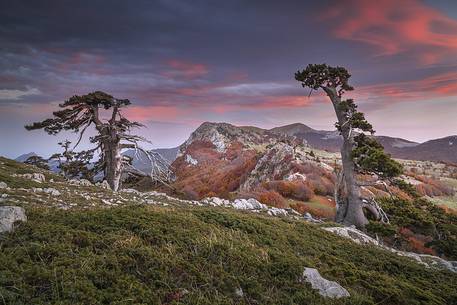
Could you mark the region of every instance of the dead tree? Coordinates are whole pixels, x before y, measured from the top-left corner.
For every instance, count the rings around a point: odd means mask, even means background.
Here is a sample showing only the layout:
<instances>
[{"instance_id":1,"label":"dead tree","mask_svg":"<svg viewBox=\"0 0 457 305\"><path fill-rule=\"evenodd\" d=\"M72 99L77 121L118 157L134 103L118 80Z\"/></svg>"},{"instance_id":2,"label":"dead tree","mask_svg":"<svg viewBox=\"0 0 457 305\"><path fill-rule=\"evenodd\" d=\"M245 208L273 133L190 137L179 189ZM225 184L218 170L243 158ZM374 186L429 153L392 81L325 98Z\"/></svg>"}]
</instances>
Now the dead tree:
<instances>
[{"instance_id":1,"label":"dead tree","mask_svg":"<svg viewBox=\"0 0 457 305\"><path fill-rule=\"evenodd\" d=\"M119 189L121 177L123 171L128 162L121 154L123 149L131 149L140 150L149 155L149 153L140 147L138 143L146 141L143 137L136 135L130 134L131 129L137 127L142 127L143 125L137 122L132 122L122 115L121 109L132 103L127 99L118 99L106 93L99 91L80 96L76 95L58 106L64 109L53 112L54 117L25 126L26 130L43 129L50 135L54 135L64 130L73 131L79 134L77 142L73 148L77 147L82 139L85 132L90 126L94 126L98 135L90 138L90 142L96 146L94 148L81 152L87 158L97 152L100 157L92 169L95 175L99 172L103 172L105 178L114 192ZM108 112L108 116L105 120L101 113L103 111Z\"/></svg>"},{"instance_id":2,"label":"dead tree","mask_svg":"<svg viewBox=\"0 0 457 305\"><path fill-rule=\"evenodd\" d=\"M375 174L383 178L395 177L401 173L402 169L400 164L384 153L383 148L374 138L365 134L373 135L374 131L372 126L365 118L362 112L357 111L357 106L352 99L342 99L344 92L354 90L348 83L350 75L344 67L332 67L325 64L310 64L304 70L296 72L295 79L301 83L303 87L311 88L310 95L313 90L322 89L331 101L337 118L336 127L344 140L341 149L342 169L338 172L335 189L335 199L337 208L336 221L349 225L354 225L358 227L363 227L369 222L364 212L369 212L376 219L380 220L383 214L377 204L363 198L361 194L361 184L357 179L357 173L364 173Z\"/></svg>"}]
</instances>

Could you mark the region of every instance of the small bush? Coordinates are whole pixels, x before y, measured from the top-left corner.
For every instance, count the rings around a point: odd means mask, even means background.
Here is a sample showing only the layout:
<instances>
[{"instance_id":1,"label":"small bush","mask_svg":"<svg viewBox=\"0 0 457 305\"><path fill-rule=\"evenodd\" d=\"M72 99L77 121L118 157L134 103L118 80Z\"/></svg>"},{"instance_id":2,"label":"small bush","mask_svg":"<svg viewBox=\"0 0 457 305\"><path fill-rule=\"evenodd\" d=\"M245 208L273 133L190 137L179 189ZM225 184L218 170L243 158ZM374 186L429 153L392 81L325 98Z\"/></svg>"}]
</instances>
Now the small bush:
<instances>
[{"instance_id":1,"label":"small bush","mask_svg":"<svg viewBox=\"0 0 457 305\"><path fill-rule=\"evenodd\" d=\"M272 190L277 192L284 197L303 201L307 201L311 199L314 195L312 189L303 181L288 181L280 180L278 181L273 181L265 183L264 186L267 190Z\"/></svg>"},{"instance_id":2,"label":"small bush","mask_svg":"<svg viewBox=\"0 0 457 305\"><path fill-rule=\"evenodd\" d=\"M271 206L279 208L286 208L287 206L285 199L277 192L275 191L265 191L267 192L263 192L258 196L258 200L262 203Z\"/></svg>"}]
</instances>

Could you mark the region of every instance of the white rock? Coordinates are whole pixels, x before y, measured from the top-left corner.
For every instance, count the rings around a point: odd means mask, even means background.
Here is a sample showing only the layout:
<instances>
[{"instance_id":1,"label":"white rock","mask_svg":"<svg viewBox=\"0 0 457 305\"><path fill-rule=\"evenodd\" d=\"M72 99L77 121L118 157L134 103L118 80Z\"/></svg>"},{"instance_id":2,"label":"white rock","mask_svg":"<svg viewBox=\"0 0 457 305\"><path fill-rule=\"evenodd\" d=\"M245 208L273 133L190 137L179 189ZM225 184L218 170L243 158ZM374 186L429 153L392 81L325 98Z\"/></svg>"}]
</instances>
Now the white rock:
<instances>
[{"instance_id":1,"label":"white rock","mask_svg":"<svg viewBox=\"0 0 457 305\"><path fill-rule=\"evenodd\" d=\"M304 268L303 276L303 280L311 284L312 288L319 291L319 294L324 297L334 298L351 297L348 291L335 281L330 281L322 277L317 269L311 268Z\"/></svg>"},{"instance_id":2,"label":"white rock","mask_svg":"<svg viewBox=\"0 0 457 305\"><path fill-rule=\"evenodd\" d=\"M72 179L68 182L73 185L88 186L93 186L93 184L89 181L86 179Z\"/></svg>"},{"instance_id":3,"label":"white rock","mask_svg":"<svg viewBox=\"0 0 457 305\"><path fill-rule=\"evenodd\" d=\"M27 217L26 216L25 211L22 207L12 206L4 206L0 207L0 233L7 232L11 232L14 228L14 223L17 221L27 221Z\"/></svg>"},{"instance_id":4,"label":"white rock","mask_svg":"<svg viewBox=\"0 0 457 305\"><path fill-rule=\"evenodd\" d=\"M140 195L142 193L138 191L138 190L130 188L126 188L128 189L122 189L121 192L130 193L136 194Z\"/></svg>"},{"instance_id":5,"label":"white rock","mask_svg":"<svg viewBox=\"0 0 457 305\"><path fill-rule=\"evenodd\" d=\"M22 177L36 182L39 183L45 182L45 176L43 174L39 173L26 173L28 174L18 175Z\"/></svg>"},{"instance_id":6,"label":"white rock","mask_svg":"<svg viewBox=\"0 0 457 305\"><path fill-rule=\"evenodd\" d=\"M288 214L288 212L284 209L277 208L273 207L270 207L267 212L269 215L274 216L287 216Z\"/></svg>"},{"instance_id":7,"label":"white rock","mask_svg":"<svg viewBox=\"0 0 457 305\"><path fill-rule=\"evenodd\" d=\"M53 196L59 196L61 195L60 191L56 190L58 189L52 188L46 188L42 190L44 191L42 192L49 194Z\"/></svg>"},{"instance_id":8,"label":"white rock","mask_svg":"<svg viewBox=\"0 0 457 305\"><path fill-rule=\"evenodd\" d=\"M97 183L97 187L98 186L105 189L110 190L111 190L111 188L109 184L106 180L104 180L100 183Z\"/></svg>"},{"instance_id":9,"label":"white rock","mask_svg":"<svg viewBox=\"0 0 457 305\"><path fill-rule=\"evenodd\" d=\"M359 244L370 244L378 246L379 242L375 239L352 227L326 227L322 229L331 232L340 236L350 239Z\"/></svg>"},{"instance_id":10,"label":"white rock","mask_svg":"<svg viewBox=\"0 0 457 305\"><path fill-rule=\"evenodd\" d=\"M243 292L242 288L237 288L235 291L235 295L239 297L243 297L244 296L244 292Z\"/></svg>"},{"instance_id":11,"label":"white rock","mask_svg":"<svg viewBox=\"0 0 457 305\"><path fill-rule=\"evenodd\" d=\"M297 173L292 174L286 177L285 180L289 181L293 181L297 180L306 181L306 179L307 179L305 175L297 172Z\"/></svg>"},{"instance_id":12,"label":"white rock","mask_svg":"<svg viewBox=\"0 0 457 305\"><path fill-rule=\"evenodd\" d=\"M0 189L6 189L8 187L6 183L4 182L0 182Z\"/></svg>"},{"instance_id":13,"label":"white rock","mask_svg":"<svg viewBox=\"0 0 457 305\"><path fill-rule=\"evenodd\" d=\"M185 158L185 161L190 164L192 165L196 165L198 164L198 160L194 159L190 154L187 154Z\"/></svg>"}]
</instances>

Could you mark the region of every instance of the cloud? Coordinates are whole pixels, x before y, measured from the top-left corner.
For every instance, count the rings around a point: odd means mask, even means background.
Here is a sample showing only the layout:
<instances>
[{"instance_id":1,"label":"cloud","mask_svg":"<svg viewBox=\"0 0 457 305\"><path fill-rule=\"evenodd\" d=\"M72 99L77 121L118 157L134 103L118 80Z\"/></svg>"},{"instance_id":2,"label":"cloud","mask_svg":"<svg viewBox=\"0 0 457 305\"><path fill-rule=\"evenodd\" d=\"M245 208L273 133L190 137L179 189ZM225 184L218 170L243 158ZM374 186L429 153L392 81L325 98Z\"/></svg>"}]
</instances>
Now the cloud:
<instances>
[{"instance_id":1,"label":"cloud","mask_svg":"<svg viewBox=\"0 0 457 305\"><path fill-rule=\"evenodd\" d=\"M416 80L403 81L367 86L363 86L354 91L354 95L359 99L379 103L383 103L379 106L385 107L393 103L396 103L408 101L413 102L421 100L430 100L434 98L457 96L457 72L446 72Z\"/></svg>"},{"instance_id":2,"label":"cloud","mask_svg":"<svg viewBox=\"0 0 457 305\"><path fill-rule=\"evenodd\" d=\"M416 0L405 0L401 1L393 0L376 1L351 0L335 2L335 6L322 16L322 20L334 22L333 29L333 34L337 37L342 39L361 42L372 45L376 48L375 55L380 56L407 54L416 58L421 63L425 65L438 63L451 57L454 58L457 51L457 20L451 18L439 11Z\"/></svg>"},{"instance_id":3,"label":"cloud","mask_svg":"<svg viewBox=\"0 0 457 305\"><path fill-rule=\"evenodd\" d=\"M291 84L275 83L271 82L267 82L265 83L237 83L230 85L221 87L214 89L214 92L219 93L235 95L248 96L257 96L262 95L264 96L270 94L276 94L280 91L285 91L293 89L296 89L296 86L292 86Z\"/></svg>"},{"instance_id":4,"label":"cloud","mask_svg":"<svg viewBox=\"0 0 457 305\"><path fill-rule=\"evenodd\" d=\"M209 71L207 66L203 64L190 62L177 59L172 59L167 62L167 70L163 71L161 74L169 78L178 79L185 79L189 80L196 79L200 78L208 74Z\"/></svg>"},{"instance_id":5,"label":"cloud","mask_svg":"<svg viewBox=\"0 0 457 305\"><path fill-rule=\"evenodd\" d=\"M0 100L19 100L23 98L24 97L34 95L40 95L41 93L40 89L27 87L26 88L25 90L11 89L0 89Z\"/></svg>"}]
</instances>

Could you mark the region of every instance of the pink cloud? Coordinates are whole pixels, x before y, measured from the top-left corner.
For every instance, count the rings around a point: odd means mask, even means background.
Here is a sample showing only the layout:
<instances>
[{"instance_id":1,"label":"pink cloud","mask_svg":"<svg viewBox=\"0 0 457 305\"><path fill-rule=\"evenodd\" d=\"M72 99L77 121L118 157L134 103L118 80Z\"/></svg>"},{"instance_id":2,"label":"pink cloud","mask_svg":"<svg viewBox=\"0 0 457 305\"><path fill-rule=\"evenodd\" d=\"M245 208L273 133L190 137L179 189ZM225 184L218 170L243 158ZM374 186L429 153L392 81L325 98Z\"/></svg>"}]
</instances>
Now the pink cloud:
<instances>
[{"instance_id":1,"label":"pink cloud","mask_svg":"<svg viewBox=\"0 0 457 305\"><path fill-rule=\"evenodd\" d=\"M168 78L180 78L189 80L194 79L200 78L208 74L209 71L207 66L203 64L195 63L190 62L177 59L172 59L167 62L167 70L162 72L162 75Z\"/></svg>"},{"instance_id":2,"label":"pink cloud","mask_svg":"<svg viewBox=\"0 0 457 305\"><path fill-rule=\"evenodd\" d=\"M449 56L454 56L457 49L457 20L450 18L439 11L424 4L417 0L404 0L400 1L394 0L375 1L349 0L349 1L336 1L334 8L322 16L322 20L331 20L335 22L333 33L338 38L366 43L375 46L377 50L377 55L393 55L407 52L411 52L424 64L431 64L439 62Z\"/></svg>"},{"instance_id":3,"label":"pink cloud","mask_svg":"<svg viewBox=\"0 0 457 305\"><path fill-rule=\"evenodd\" d=\"M61 72L79 71L90 74L103 75L111 73L106 67L107 61L105 57L101 55L96 54L92 54L84 52L75 52L65 59L57 64L56 68Z\"/></svg>"},{"instance_id":4,"label":"pink cloud","mask_svg":"<svg viewBox=\"0 0 457 305\"><path fill-rule=\"evenodd\" d=\"M392 83L360 87L354 91L354 95L359 98L365 99L370 98L380 99L387 103L406 101L411 100L411 101L422 100L435 97L457 96L457 72L449 72L431 76L420 80L403 81Z\"/></svg>"}]
</instances>

